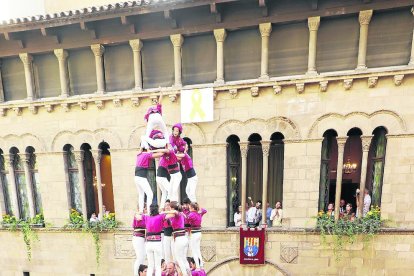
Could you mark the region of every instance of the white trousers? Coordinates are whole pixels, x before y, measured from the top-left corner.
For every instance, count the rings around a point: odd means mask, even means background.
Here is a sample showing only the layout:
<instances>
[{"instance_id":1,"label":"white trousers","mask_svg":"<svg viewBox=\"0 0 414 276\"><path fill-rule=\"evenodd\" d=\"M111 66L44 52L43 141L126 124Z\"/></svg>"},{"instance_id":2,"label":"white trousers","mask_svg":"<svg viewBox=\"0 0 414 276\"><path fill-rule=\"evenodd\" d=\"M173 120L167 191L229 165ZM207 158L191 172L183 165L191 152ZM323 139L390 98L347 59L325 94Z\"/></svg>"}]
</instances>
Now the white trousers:
<instances>
[{"instance_id":1,"label":"white trousers","mask_svg":"<svg viewBox=\"0 0 414 276\"><path fill-rule=\"evenodd\" d=\"M136 259L134 263L134 276L138 276L138 270L140 265L144 263L146 251L145 250L145 240L143 237L139 237L133 236L132 238L132 242L136 257Z\"/></svg>"},{"instance_id":2,"label":"white trousers","mask_svg":"<svg viewBox=\"0 0 414 276\"><path fill-rule=\"evenodd\" d=\"M148 137L149 137L152 130L156 129L160 130L163 134L165 139L169 139L169 135L165 122L164 122L161 114L157 113L153 113L149 115L146 129L146 133L145 136Z\"/></svg>"},{"instance_id":3,"label":"white trousers","mask_svg":"<svg viewBox=\"0 0 414 276\"><path fill-rule=\"evenodd\" d=\"M164 259L167 264L173 261L173 256L172 251L173 253L173 247L172 240L173 240L171 236L165 236L164 234L163 241L163 249Z\"/></svg>"},{"instance_id":4,"label":"white trousers","mask_svg":"<svg viewBox=\"0 0 414 276\"><path fill-rule=\"evenodd\" d=\"M168 197L168 191L170 188L170 183L166 177L161 177L157 176L156 179L157 184L161 192L160 207L161 209L164 208L165 202Z\"/></svg>"},{"instance_id":5,"label":"white trousers","mask_svg":"<svg viewBox=\"0 0 414 276\"><path fill-rule=\"evenodd\" d=\"M201 236L202 238L201 232L196 232L198 233L191 233L189 240L190 246L195 262L197 268L202 268L204 265L202 258L200 247L201 243Z\"/></svg>"},{"instance_id":6,"label":"white trousers","mask_svg":"<svg viewBox=\"0 0 414 276\"><path fill-rule=\"evenodd\" d=\"M169 175L171 176L170 182L170 189L168 193L168 199L170 199L172 201L178 201L179 197L179 193L180 183L182 179L182 176L180 172Z\"/></svg>"},{"instance_id":7,"label":"white trousers","mask_svg":"<svg viewBox=\"0 0 414 276\"><path fill-rule=\"evenodd\" d=\"M155 148L165 148L166 144L169 143L167 139L153 139L147 136L141 136L141 147L144 148L148 149L150 148L149 145L150 145Z\"/></svg>"},{"instance_id":8,"label":"white trousers","mask_svg":"<svg viewBox=\"0 0 414 276\"><path fill-rule=\"evenodd\" d=\"M197 202L196 197L196 189L198 181L198 179L197 175L196 175L192 177L187 179L186 193L188 197L191 201L192 202Z\"/></svg>"},{"instance_id":9,"label":"white trousers","mask_svg":"<svg viewBox=\"0 0 414 276\"><path fill-rule=\"evenodd\" d=\"M187 260L188 240L187 236L178 236L174 241L174 258L178 264L179 267L182 272L182 275L186 276L190 275L191 276L191 274L189 274L190 270L189 264ZM147 274L150 275L152 274Z\"/></svg>"},{"instance_id":10,"label":"white trousers","mask_svg":"<svg viewBox=\"0 0 414 276\"><path fill-rule=\"evenodd\" d=\"M142 177L138 176L135 176L135 182L138 192L139 196L138 197L138 205L139 211L141 214L144 210L144 197L146 193L147 199L147 211L152 203L153 199L153 193L148 181L147 178Z\"/></svg>"},{"instance_id":11,"label":"white trousers","mask_svg":"<svg viewBox=\"0 0 414 276\"><path fill-rule=\"evenodd\" d=\"M155 276L161 276L161 269L162 249L162 242L160 241L151 241L146 243L146 252L148 264L147 273L147 275L153 275L153 274L155 270Z\"/></svg>"}]
</instances>

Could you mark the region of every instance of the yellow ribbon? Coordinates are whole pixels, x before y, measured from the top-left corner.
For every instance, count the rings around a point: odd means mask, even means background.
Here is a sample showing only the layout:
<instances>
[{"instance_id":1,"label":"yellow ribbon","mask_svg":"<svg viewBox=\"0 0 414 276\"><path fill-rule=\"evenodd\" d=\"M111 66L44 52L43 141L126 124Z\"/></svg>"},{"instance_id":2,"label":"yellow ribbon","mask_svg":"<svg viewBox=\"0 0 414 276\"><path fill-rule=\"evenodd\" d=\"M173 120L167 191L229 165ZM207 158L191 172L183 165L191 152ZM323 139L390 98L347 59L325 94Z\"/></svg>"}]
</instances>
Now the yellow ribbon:
<instances>
[{"instance_id":1,"label":"yellow ribbon","mask_svg":"<svg viewBox=\"0 0 414 276\"><path fill-rule=\"evenodd\" d=\"M202 101L202 93L198 90L200 89L194 89L191 100L192 102L192 109L190 115L191 120L195 120L194 119L198 113L198 117L203 120L204 119L206 115L201 105Z\"/></svg>"}]
</instances>

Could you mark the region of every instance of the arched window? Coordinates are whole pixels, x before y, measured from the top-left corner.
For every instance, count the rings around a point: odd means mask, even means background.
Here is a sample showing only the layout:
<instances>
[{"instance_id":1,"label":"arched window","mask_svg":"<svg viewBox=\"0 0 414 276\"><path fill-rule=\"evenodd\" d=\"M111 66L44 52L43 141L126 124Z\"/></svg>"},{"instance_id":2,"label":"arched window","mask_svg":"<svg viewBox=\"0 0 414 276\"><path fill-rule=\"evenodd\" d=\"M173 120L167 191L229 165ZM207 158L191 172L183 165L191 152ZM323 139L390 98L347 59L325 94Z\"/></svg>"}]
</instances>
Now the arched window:
<instances>
[{"instance_id":1,"label":"arched window","mask_svg":"<svg viewBox=\"0 0 414 276\"><path fill-rule=\"evenodd\" d=\"M0 205L2 213L0 215L2 215L6 214L11 215L12 211L10 201L10 196L8 188L8 183L6 175L5 163L5 159L3 153L3 152L0 148Z\"/></svg>"},{"instance_id":2,"label":"arched window","mask_svg":"<svg viewBox=\"0 0 414 276\"><path fill-rule=\"evenodd\" d=\"M240 196L241 196L240 178L241 172L241 156L239 143L240 139L235 135L231 135L226 139L227 145L227 150L226 154L227 158L227 217L227 226L235 226L234 218L234 214L237 210L240 204L241 200Z\"/></svg>"},{"instance_id":3,"label":"arched window","mask_svg":"<svg viewBox=\"0 0 414 276\"><path fill-rule=\"evenodd\" d=\"M263 181L263 155L261 142L262 138L259 134L254 133L250 135L248 139L249 143L248 147L247 162L247 192L246 196L251 197L254 202L259 201L257 200L262 200L262 193L263 189L262 185Z\"/></svg>"},{"instance_id":4,"label":"arched window","mask_svg":"<svg viewBox=\"0 0 414 276\"><path fill-rule=\"evenodd\" d=\"M79 171L75 157L74 150L73 146L69 144L66 144L63 149L65 153L65 161L67 172L67 179L68 187L70 202L70 208L76 210L82 214L82 207L81 194L79 180Z\"/></svg>"},{"instance_id":5,"label":"arched window","mask_svg":"<svg viewBox=\"0 0 414 276\"><path fill-rule=\"evenodd\" d=\"M13 167L15 178L16 187L17 195L18 208L20 216L20 219L24 219L26 220L30 218L30 212L29 208L27 191L26 180L23 161L20 156L17 148L14 147L10 149L10 153L13 157Z\"/></svg>"},{"instance_id":6,"label":"arched window","mask_svg":"<svg viewBox=\"0 0 414 276\"><path fill-rule=\"evenodd\" d=\"M181 201L189 195L186 194L187 178L186 172L185 174L182 166L180 166L180 170L182 175L182 179L180 183L180 197ZM183 137L184 141L186 142L188 147L187 154L192 158L193 158L192 149L192 141L190 138L186 137Z\"/></svg>"},{"instance_id":7,"label":"arched window","mask_svg":"<svg viewBox=\"0 0 414 276\"><path fill-rule=\"evenodd\" d=\"M112 180L112 168L110 150L109 152L110 147L108 143L104 142L99 144L98 148L102 150L102 153L100 167L101 176L102 190L102 196L103 204L106 210L112 213L115 212L114 203L113 185Z\"/></svg>"},{"instance_id":8,"label":"arched window","mask_svg":"<svg viewBox=\"0 0 414 276\"><path fill-rule=\"evenodd\" d=\"M98 204L98 197L97 193L94 187L96 173L95 175L95 165L91 150L91 146L86 143L82 144L81 148L84 152L83 164L85 185L87 218L90 218L93 213L98 214L99 207Z\"/></svg>"},{"instance_id":9,"label":"arched window","mask_svg":"<svg viewBox=\"0 0 414 276\"><path fill-rule=\"evenodd\" d=\"M30 146L26 148L26 153L28 158L29 174L29 179L31 183L33 194L33 198L35 214L39 214L42 213L42 202L40 188L40 182L37 163L35 151L36 150L32 147Z\"/></svg>"},{"instance_id":10,"label":"arched window","mask_svg":"<svg viewBox=\"0 0 414 276\"><path fill-rule=\"evenodd\" d=\"M368 166L366 187L371 191L372 196L372 200L371 204L374 206L381 206L381 200L384 168L387 141L386 137L387 131L384 127L379 127L374 130L373 135L374 135L371 142L370 147L368 158Z\"/></svg>"},{"instance_id":11,"label":"arched window","mask_svg":"<svg viewBox=\"0 0 414 276\"><path fill-rule=\"evenodd\" d=\"M268 185L267 200L269 203L271 208L274 208L275 202L283 202L283 181L284 159L284 141L283 143L284 136L279 132L277 132L272 134L270 138L271 142L269 152L269 156Z\"/></svg>"},{"instance_id":12,"label":"arched window","mask_svg":"<svg viewBox=\"0 0 414 276\"><path fill-rule=\"evenodd\" d=\"M321 156L320 182L319 189L319 199L318 210L327 210L327 207L330 202L334 202L335 198L335 189L336 177L337 161L338 148L336 139L337 133L333 130L327 130L323 136L324 138L322 143Z\"/></svg>"}]
</instances>

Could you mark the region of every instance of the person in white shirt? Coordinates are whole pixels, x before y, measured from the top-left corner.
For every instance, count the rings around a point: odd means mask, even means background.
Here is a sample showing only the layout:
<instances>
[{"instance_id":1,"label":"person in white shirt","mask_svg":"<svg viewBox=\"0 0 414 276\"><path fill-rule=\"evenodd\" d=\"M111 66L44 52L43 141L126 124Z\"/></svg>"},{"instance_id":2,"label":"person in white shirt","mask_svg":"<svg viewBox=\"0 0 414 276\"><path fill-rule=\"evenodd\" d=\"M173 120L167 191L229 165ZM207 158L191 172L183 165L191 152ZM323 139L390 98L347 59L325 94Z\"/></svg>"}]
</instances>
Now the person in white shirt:
<instances>
[{"instance_id":1,"label":"person in white shirt","mask_svg":"<svg viewBox=\"0 0 414 276\"><path fill-rule=\"evenodd\" d=\"M239 206L238 209L239 210L234 213L234 222L236 227L240 227L242 222L241 216L242 206Z\"/></svg>"},{"instance_id":2,"label":"person in white shirt","mask_svg":"<svg viewBox=\"0 0 414 276\"><path fill-rule=\"evenodd\" d=\"M271 214L270 219L272 222L272 226L274 227L278 227L282 226L282 222L283 214L282 206L280 202L277 202L275 205L275 209L272 210Z\"/></svg>"},{"instance_id":3,"label":"person in white shirt","mask_svg":"<svg viewBox=\"0 0 414 276\"><path fill-rule=\"evenodd\" d=\"M371 202L371 198L369 194L370 191L367 189L364 190L364 195L363 212L363 217L365 217L369 211L370 210Z\"/></svg>"},{"instance_id":4,"label":"person in white shirt","mask_svg":"<svg viewBox=\"0 0 414 276\"><path fill-rule=\"evenodd\" d=\"M99 220L95 213L92 213L90 220L91 223L95 223L99 221Z\"/></svg>"},{"instance_id":5,"label":"person in white shirt","mask_svg":"<svg viewBox=\"0 0 414 276\"><path fill-rule=\"evenodd\" d=\"M250 197L248 198L249 202L249 208L246 214L246 220L248 227L255 227L256 225L256 216L257 210L253 202Z\"/></svg>"}]
</instances>

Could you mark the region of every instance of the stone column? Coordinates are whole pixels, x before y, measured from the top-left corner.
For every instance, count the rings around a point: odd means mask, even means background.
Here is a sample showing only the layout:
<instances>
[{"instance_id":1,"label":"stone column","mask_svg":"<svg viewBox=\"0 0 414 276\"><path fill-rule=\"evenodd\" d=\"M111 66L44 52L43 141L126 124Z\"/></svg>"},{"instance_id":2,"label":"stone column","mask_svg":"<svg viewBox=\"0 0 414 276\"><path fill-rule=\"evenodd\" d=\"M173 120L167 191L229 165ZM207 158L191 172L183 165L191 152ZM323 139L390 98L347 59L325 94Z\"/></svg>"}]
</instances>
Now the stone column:
<instances>
[{"instance_id":1,"label":"stone column","mask_svg":"<svg viewBox=\"0 0 414 276\"><path fill-rule=\"evenodd\" d=\"M81 150L80 151L76 151L74 152L76 161L77 163L79 175L79 185L81 194L82 210L84 220L87 221L87 207L86 192L85 179L85 175L83 163L84 157L84 152L85 151Z\"/></svg>"},{"instance_id":2,"label":"stone column","mask_svg":"<svg viewBox=\"0 0 414 276\"><path fill-rule=\"evenodd\" d=\"M63 151L63 162L65 174L65 181L67 185L66 186L68 202L68 210L71 210L72 207L71 202L70 182L69 174L68 153L67 151Z\"/></svg>"},{"instance_id":3,"label":"stone column","mask_svg":"<svg viewBox=\"0 0 414 276\"><path fill-rule=\"evenodd\" d=\"M224 84L224 42L227 34L225 29L215 29L214 31L214 35L216 40L217 46L217 78L215 82L217 84Z\"/></svg>"},{"instance_id":4,"label":"stone column","mask_svg":"<svg viewBox=\"0 0 414 276\"><path fill-rule=\"evenodd\" d=\"M317 39L317 34L320 23L320 17L318 16L316 17L312 17L308 18L309 38L309 44L308 63L308 67L307 74L313 75L317 74L316 65L316 59Z\"/></svg>"},{"instance_id":5,"label":"stone column","mask_svg":"<svg viewBox=\"0 0 414 276\"><path fill-rule=\"evenodd\" d=\"M30 154L26 153L23 154L19 154L20 156L23 160L23 164L25 176L25 181L27 189L27 194L29 209L30 218L33 218L35 215L34 193L32 182L32 178L30 174L30 169L29 165L30 159Z\"/></svg>"},{"instance_id":6,"label":"stone column","mask_svg":"<svg viewBox=\"0 0 414 276\"><path fill-rule=\"evenodd\" d=\"M98 197L99 214L98 216L100 220L103 218L103 204L102 187L101 168L102 151L103 150L99 149L97 150L93 150L92 153L95 163L95 169L97 182L96 182Z\"/></svg>"},{"instance_id":7,"label":"stone column","mask_svg":"<svg viewBox=\"0 0 414 276\"><path fill-rule=\"evenodd\" d=\"M262 224L266 224L267 216L266 217L267 205L267 199L268 179L268 164L270 145L271 141L262 141L263 163L263 180L262 201Z\"/></svg>"},{"instance_id":8,"label":"stone column","mask_svg":"<svg viewBox=\"0 0 414 276\"><path fill-rule=\"evenodd\" d=\"M368 156L370 145L372 138L372 136L363 136L361 137L362 143L362 148L363 152L362 157L361 171L360 186L360 193L358 201L359 199L359 206L357 211L361 218L362 216L363 205L364 197L364 192L366 183L367 167L368 160Z\"/></svg>"},{"instance_id":9,"label":"stone column","mask_svg":"<svg viewBox=\"0 0 414 276\"><path fill-rule=\"evenodd\" d=\"M141 51L143 44L141 40L139 39L133 39L135 40L130 40L129 43L133 51L134 72L135 84L135 90L137 91L141 91L143 86L142 78Z\"/></svg>"},{"instance_id":10,"label":"stone column","mask_svg":"<svg viewBox=\"0 0 414 276\"><path fill-rule=\"evenodd\" d=\"M8 182L10 195L11 207L14 216L18 218L20 217L20 214L18 204L17 187L16 182L16 178L15 174L14 167L15 154L8 154L10 155L5 155L5 160L8 161L8 171L9 169L8 178Z\"/></svg>"},{"instance_id":11,"label":"stone column","mask_svg":"<svg viewBox=\"0 0 414 276\"><path fill-rule=\"evenodd\" d=\"M105 81L104 72L103 61L104 47L100 44L95 44L90 46L94 54L95 58L96 71L97 81L97 92L95 93L101 94L105 93Z\"/></svg>"},{"instance_id":12,"label":"stone column","mask_svg":"<svg viewBox=\"0 0 414 276\"><path fill-rule=\"evenodd\" d=\"M367 68L366 63L367 42L368 38L368 26L370 22L373 12L373 10L367 10L363 11L360 11L359 15L360 31L359 42L358 57L357 70L362 70Z\"/></svg>"},{"instance_id":13,"label":"stone column","mask_svg":"<svg viewBox=\"0 0 414 276\"><path fill-rule=\"evenodd\" d=\"M27 100L32 101L34 98L35 92L35 88L33 78L33 67L32 63L33 59L31 55L27 53L20 53L19 56L24 65L25 77L27 93Z\"/></svg>"},{"instance_id":14,"label":"stone column","mask_svg":"<svg viewBox=\"0 0 414 276\"><path fill-rule=\"evenodd\" d=\"M241 181L241 196L242 216L242 225L246 225L246 203L247 183L247 160L248 146L248 142L239 142L242 160L242 164L241 168L242 172Z\"/></svg>"},{"instance_id":15,"label":"stone column","mask_svg":"<svg viewBox=\"0 0 414 276\"><path fill-rule=\"evenodd\" d=\"M175 82L174 86L177 87L181 87L182 85L181 55L182 45L184 40L182 35L180 34L173 34L175 35L170 35L170 38L174 47L174 54Z\"/></svg>"},{"instance_id":16,"label":"stone column","mask_svg":"<svg viewBox=\"0 0 414 276\"><path fill-rule=\"evenodd\" d=\"M414 66L414 29L413 31L412 40L411 51L411 55L409 63L410 66ZM414 16L414 6L411 10L411 11Z\"/></svg>"},{"instance_id":17,"label":"stone column","mask_svg":"<svg viewBox=\"0 0 414 276\"><path fill-rule=\"evenodd\" d=\"M61 97L65 98L69 96L69 85L68 70L67 61L68 53L66 50L62 49L56 49L55 48L54 53L58 60L59 66L60 81L61 89Z\"/></svg>"},{"instance_id":18,"label":"stone column","mask_svg":"<svg viewBox=\"0 0 414 276\"><path fill-rule=\"evenodd\" d=\"M337 172L336 183L335 204L335 220L338 220L339 216L339 208L341 196L342 183L343 167L343 162L344 150L347 138L344 138L340 137L342 138L337 138L338 150Z\"/></svg>"},{"instance_id":19,"label":"stone column","mask_svg":"<svg viewBox=\"0 0 414 276\"><path fill-rule=\"evenodd\" d=\"M267 80L269 79L268 70L268 59L269 53L268 55L269 47L269 38L272 30L272 26L271 23L263 23L259 25L259 28L262 40L261 47L261 74L260 79L263 80Z\"/></svg>"},{"instance_id":20,"label":"stone column","mask_svg":"<svg viewBox=\"0 0 414 276\"><path fill-rule=\"evenodd\" d=\"M3 103L5 99L4 98L4 92L2 80L2 61L0 58L0 104L2 101Z\"/></svg>"},{"instance_id":21,"label":"stone column","mask_svg":"<svg viewBox=\"0 0 414 276\"><path fill-rule=\"evenodd\" d=\"M4 184L3 179L4 178L0 177L0 222L1 224L3 215L5 215L7 210L6 201L4 197L4 191L3 191L5 183Z\"/></svg>"}]
</instances>

